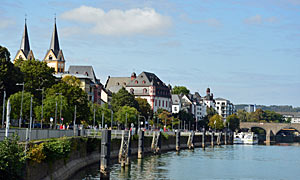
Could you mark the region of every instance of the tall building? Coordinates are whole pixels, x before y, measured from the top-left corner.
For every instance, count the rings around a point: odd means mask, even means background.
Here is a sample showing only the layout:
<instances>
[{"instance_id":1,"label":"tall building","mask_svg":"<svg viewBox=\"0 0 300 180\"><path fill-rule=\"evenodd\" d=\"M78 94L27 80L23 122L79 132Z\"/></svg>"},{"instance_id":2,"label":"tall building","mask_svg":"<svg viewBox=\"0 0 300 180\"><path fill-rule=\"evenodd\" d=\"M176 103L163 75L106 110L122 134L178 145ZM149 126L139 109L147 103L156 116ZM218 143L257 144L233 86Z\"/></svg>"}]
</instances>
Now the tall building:
<instances>
[{"instance_id":1,"label":"tall building","mask_svg":"<svg viewBox=\"0 0 300 180\"><path fill-rule=\"evenodd\" d=\"M34 56L32 50L30 49L29 36L28 38L27 23L25 18L25 23L24 30L21 42L20 48L17 53L14 59L14 61L18 59L29 60L35 59L34 58Z\"/></svg>"},{"instance_id":2,"label":"tall building","mask_svg":"<svg viewBox=\"0 0 300 180\"><path fill-rule=\"evenodd\" d=\"M59 40L56 23L56 19L55 17L54 28L52 35L50 46L49 50L48 50L44 59L48 66L55 69L55 73L63 73L65 70L65 61L62 50L60 48L59 44Z\"/></svg>"}]
</instances>

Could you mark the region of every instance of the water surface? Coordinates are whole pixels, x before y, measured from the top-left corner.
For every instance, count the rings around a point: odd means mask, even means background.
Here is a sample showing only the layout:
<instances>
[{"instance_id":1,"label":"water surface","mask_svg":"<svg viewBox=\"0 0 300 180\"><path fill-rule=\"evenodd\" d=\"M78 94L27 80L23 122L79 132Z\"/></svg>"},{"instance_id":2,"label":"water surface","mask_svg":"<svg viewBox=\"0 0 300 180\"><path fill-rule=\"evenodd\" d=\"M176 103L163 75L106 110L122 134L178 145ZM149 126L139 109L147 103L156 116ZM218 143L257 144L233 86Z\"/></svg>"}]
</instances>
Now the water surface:
<instances>
[{"instance_id":1,"label":"water surface","mask_svg":"<svg viewBox=\"0 0 300 180\"><path fill-rule=\"evenodd\" d=\"M300 179L300 147L297 143L293 145L283 146L245 145L222 146L220 147L202 149L198 148L193 151L187 150L183 150L178 154L175 152L170 152L155 156L150 156L146 157L142 160L133 160L130 168L121 168L119 164L112 165L110 175L111 179L136 180L168 179L172 180L195 179L226 179L235 180L239 179L246 180L262 179L270 180L293 179L297 180ZM99 179L99 165L97 164L89 167L77 173L72 179L84 180L95 179Z\"/></svg>"}]
</instances>

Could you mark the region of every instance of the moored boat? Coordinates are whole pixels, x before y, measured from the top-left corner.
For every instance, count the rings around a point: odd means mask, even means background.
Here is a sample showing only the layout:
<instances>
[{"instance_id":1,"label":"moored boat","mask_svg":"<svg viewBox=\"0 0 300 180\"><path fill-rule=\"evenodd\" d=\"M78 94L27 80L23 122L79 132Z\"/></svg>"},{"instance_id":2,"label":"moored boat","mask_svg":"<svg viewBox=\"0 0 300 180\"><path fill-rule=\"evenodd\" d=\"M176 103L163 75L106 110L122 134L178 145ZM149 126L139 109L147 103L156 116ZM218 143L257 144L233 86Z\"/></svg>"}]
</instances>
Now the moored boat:
<instances>
[{"instance_id":1,"label":"moored boat","mask_svg":"<svg viewBox=\"0 0 300 180\"><path fill-rule=\"evenodd\" d=\"M237 144L258 144L258 138L257 134L254 134L254 132L242 132L238 133L234 132L234 142L232 143Z\"/></svg>"}]
</instances>

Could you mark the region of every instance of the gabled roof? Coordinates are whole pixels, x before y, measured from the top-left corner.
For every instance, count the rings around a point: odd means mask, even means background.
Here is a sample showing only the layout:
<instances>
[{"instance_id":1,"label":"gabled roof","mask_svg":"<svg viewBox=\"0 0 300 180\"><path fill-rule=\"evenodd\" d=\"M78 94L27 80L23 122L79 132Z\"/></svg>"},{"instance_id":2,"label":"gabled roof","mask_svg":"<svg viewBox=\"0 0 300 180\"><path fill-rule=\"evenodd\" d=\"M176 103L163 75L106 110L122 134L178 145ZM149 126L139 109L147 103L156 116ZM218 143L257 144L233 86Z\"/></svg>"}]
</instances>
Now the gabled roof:
<instances>
[{"instance_id":1,"label":"gabled roof","mask_svg":"<svg viewBox=\"0 0 300 180\"><path fill-rule=\"evenodd\" d=\"M109 76L106 82L105 87L107 89L114 93L118 92L122 87L126 87L126 86L130 81L130 77L111 77Z\"/></svg>"},{"instance_id":2,"label":"gabled roof","mask_svg":"<svg viewBox=\"0 0 300 180\"><path fill-rule=\"evenodd\" d=\"M142 72L142 73L138 75L135 79L130 81L127 86L131 87L134 86L152 86L150 85L159 86L163 86L167 87L154 73L146 72Z\"/></svg>"},{"instance_id":3,"label":"gabled roof","mask_svg":"<svg viewBox=\"0 0 300 180\"><path fill-rule=\"evenodd\" d=\"M229 101L227 99L221 98L215 98L216 101Z\"/></svg>"},{"instance_id":4,"label":"gabled roof","mask_svg":"<svg viewBox=\"0 0 300 180\"><path fill-rule=\"evenodd\" d=\"M177 105L181 104L181 101L179 95L175 94L172 94L171 99L172 97L172 103L173 105Z\"/></svg>"},{"instance_id":5,"label":"gabled roof","mask_svg":"<svg viewBox=\"0 0 300 180\"><path fill-rule=\"evenodd\" d=\"M98 84L98 79L96 77L92 66L83 66L77 65L79 66L73 65L71 65L68 70L68 73L71 74L77 74L86 76L90 78L94 82L92 83Z\"/></svg>"}]
</instances>

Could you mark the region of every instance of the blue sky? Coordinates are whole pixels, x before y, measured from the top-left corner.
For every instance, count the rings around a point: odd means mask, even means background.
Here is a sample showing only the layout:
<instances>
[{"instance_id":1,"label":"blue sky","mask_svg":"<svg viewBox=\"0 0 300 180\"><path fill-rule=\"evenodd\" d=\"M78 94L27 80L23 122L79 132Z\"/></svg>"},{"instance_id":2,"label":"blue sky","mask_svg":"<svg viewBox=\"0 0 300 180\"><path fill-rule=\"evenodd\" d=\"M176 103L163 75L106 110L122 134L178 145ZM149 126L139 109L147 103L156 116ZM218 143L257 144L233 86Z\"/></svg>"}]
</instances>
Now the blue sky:
<instances>
[{"instance_id":1,"label":"blue sky","mask_svg":"<svg viewBox=\"0 0 300 180\"><path fill-rule=\"evenodd\" d=\"M300 0L191 0L187 1L167 0L109 0L87 1L21 1L1 0L0 7L0 45L7 47L13 59L19 48L24 26L24 15L27 14L27 22L31 48L37 59L43 59L49 47L51 35L53 30L54 14L56 14L61 49L63 50L67 65L93 65L98 77L104 85L108 76L129 76L134 71L138 74L143 71L155 72L166 84L187 86L192 92L198 91L203 96L208 85L216 97L222 97L231 100L234 104L247 103L263 104L268 105L274 104L300 106Z\"/></svg>"}]
</instances>

